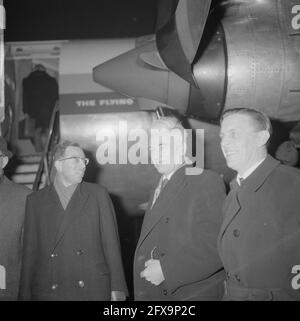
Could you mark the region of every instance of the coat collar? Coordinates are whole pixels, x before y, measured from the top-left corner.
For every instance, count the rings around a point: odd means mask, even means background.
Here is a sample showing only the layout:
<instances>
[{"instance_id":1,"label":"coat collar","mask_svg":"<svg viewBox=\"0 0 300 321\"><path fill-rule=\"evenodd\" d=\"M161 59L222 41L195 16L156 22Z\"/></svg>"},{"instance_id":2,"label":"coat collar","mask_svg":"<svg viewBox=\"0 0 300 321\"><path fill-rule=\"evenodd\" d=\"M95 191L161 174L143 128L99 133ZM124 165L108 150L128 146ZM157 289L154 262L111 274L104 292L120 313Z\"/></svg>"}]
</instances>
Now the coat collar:
<instances>
[{"instance_id":1,"label":"coat collar","mask_svg":"<svg viewBox=\"0 0 300 321\"><path fill-rule=\"evenodd\" d=\"M256 192L263 184L273 171L273 170L281 163L269 155L267 155L266 159L257 167L253 173L243 180L242 184L245 191L250 190ZM223 212L224 210L225 216L221 228L219 236L219 241L220 241L226 230L229 225L238 213L241 207L239 200L237 196L237 193L240 187L236 179L236 178L231 181L230 186L231 187L230 192L227 197L225 202ZM227 208L230 204L230 212L227 212Z\"/></svg>"},{"instance_id":2,"label":"coat collar","mask_svg":"<svg viewBox=\"0 0 300 321\"><path fill-rule=\"evenodd\" d=\"M138 248L147 236L159 222L168 212L168 209L174 202L179 196L182 190L186 185L187 183L185 179L185 169L189 166L185 166L178 169L172 176L170 180L165 187L161 192L158 198L154 204L152 208L151 207L154 192L153 192L149 202L148 208L145 214L141 233L140 238L138 244Z\"/></svg>"},{"instance_id":3,"label":"coat collar","mask_svg":"<svg viewBox=\"0 0 300 321\"><path fill-rule=\"evenodd\" d=\"M248 189L250 189L253 191L257 191L262 185L271 173L280 163L279 161L275 160L272 156L268 155L267 155L266 159L256 168L254 172L250 174L247 178L244 179L242 184ZM235 178L230 184L231 188L235 188L238 184L235 176Z\"/></svg>"},{"instance_id":4,"label":"coat collar","mask_svg":"<svg viewBox=\"0 0 300 321\"><path fill-rule=\"evenodd\" d=\"M0 188L3 187L7 188L9 185L10 187L14 185L13 184L11 180L9 180L4 174L0 176Z\"/></svg>"}]
</instances>

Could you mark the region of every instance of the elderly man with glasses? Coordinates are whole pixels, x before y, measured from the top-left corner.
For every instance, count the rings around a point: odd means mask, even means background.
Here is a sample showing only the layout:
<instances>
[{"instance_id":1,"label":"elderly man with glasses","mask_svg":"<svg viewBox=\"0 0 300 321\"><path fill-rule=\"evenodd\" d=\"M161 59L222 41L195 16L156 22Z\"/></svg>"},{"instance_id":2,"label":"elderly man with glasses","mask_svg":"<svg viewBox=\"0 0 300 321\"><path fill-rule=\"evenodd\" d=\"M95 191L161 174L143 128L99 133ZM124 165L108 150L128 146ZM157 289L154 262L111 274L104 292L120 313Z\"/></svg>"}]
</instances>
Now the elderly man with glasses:
<instances>
[{"instance_id":1,"label":"elderly man with glasses","mask_svg":"<svg viewBox=\"0 0 300 321\"><path fill-rule=\"evenodd\" d=\"M77 144L66 141L56 146L54 153L54 164L56 173L53 184L33 194L28 198L25 217L23 259L21 273L20 292L20 300L90 300L113 301L126 299L127 290L122 263L116 218L111 200L105 188L98 185L82 181L88 161L82 149Z\"/></svg>"}]
</instances>

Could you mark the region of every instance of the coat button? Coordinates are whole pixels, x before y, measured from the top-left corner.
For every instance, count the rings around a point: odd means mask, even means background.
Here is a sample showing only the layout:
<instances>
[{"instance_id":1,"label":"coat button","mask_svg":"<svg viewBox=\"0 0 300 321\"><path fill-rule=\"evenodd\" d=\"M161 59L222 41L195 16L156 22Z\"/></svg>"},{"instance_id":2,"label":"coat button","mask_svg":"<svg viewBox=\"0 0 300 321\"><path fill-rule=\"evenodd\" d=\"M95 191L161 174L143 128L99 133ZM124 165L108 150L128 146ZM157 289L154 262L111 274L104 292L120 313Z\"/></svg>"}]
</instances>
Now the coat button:
<instances>
[{"instance_id":1,"label":"coat button","mask_svg":"<svg viewBox=\"0 0 300 321\"><path fill-rule=\"evenodd\" d=\"M83 254L83 250L79 249L81 250L77 250L76 254L77 252L77 255L82 255Z\"/></svg>"},{"instance_id":2,"label":"coat button","mask_svg":"<svg viewBox=\"0 0 300 321\"><path fill-rule=\"evenodd\" d=\"M164 295L167 295L168 293L166 289L164 289L163 292Z\"/></svg>"},{"instance_id":3,"label":"coat button","mask_svg":"<svg viewBox=\"0 0 300 321\"><path fill-rule=\"evenodd\" d=\"M54 258L58 256L58 254L57 253L53 253L50 255L52 259L53 258Z\"/></svg>"},{"instance_id":4,"label":"coat button","mask_svg":"<svg viewBox=\"0 0 300 321\"><path fill-rule=\"evenodd\" d=\"M240 233L241 232L237 229L236 228L233 232L234 237L239 237Z\"/></svg>"},{"instance_id":5,"label":"coat button","mask_svg":"<svg viewBox=\"0 0 300 321\"><path fill-rule=\"evenodd\" d=\"M52 290L56 290L58 286L58 284L53 284L51 287Z\"/></svg>"},{"instance_id":6,"label":"coat button","mask_svg":"<svg viewBox=\"0 0 300 321\"><path fill-rule=\"evenodd\" d=\"M165 256L165 253L162 253L160 254L162 258L163 257Z\"/></svg>"},{"instance_id":7,"label":"coat button","mask_svg":"<svg viewBox=\"0 0 300 321\"><path fill-rule=\"evenodd\" d=\"M84 281L81 280L79 281L78 282L79 287L83 288L85 286Z\"/></svg>"},{"instance_id":8,"label":"coat button","mask_svg":"<svg viewBox=\"0 0 300 321\"><path fill-rule=\"evenodd\" d=\"M235 278L238 282L240 282L240 278L239 275L238 276L236 273Z\"/></svg>"}]
</instances>

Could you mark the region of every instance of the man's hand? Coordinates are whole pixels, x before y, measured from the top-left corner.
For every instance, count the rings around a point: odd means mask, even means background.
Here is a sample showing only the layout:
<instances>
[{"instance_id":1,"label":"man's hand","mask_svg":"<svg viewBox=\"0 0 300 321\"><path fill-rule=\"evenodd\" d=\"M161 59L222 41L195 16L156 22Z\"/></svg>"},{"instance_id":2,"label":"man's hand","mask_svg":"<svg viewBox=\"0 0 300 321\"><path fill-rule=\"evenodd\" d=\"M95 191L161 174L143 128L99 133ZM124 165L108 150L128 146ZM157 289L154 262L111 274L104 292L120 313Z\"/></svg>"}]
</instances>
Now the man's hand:
<instances>
[{"instance_id":1,"label":"man's hand","mask_svg":"<svg viewBox=\"0 0 300 321\"><path fill-rule=\"evenodd\" d=\"M155 259L151 259L145 262L145 269L140 273L140 277L143 278L144 278L148 281L157 286L158 285L162 283L165 279L162 270L161 265L159 260Z\"/></svg>"},{"instance_id":2,"label":"man's hand","mask_svg":"<svg viewBox=\"0 0 300 321\"><path fill-rule=\"evenodd\" d=\"M124 292L120 291L112 291L111 294L111 301L124 301L126 300L126 296Z\"/></svg>"}]
</instances>

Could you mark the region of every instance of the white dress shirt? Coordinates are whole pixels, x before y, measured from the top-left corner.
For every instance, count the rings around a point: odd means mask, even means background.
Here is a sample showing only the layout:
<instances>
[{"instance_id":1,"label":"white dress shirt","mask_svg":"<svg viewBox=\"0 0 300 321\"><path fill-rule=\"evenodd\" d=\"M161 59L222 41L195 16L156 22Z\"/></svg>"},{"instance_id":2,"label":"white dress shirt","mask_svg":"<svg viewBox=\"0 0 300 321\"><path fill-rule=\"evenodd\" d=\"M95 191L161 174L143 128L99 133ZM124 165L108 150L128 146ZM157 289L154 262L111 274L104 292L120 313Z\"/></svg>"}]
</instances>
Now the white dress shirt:
<instances>
[{"instance_id":1,"label":"white dress shirt","mask_svg":"<svg viewBox=\"0 0 300 321\"><path fill-rule=\"evenodd\" d=\"M266 158L265 156L263 159L257 162L248 169L242 176L238 174L237 173L237 178L236 178L239 185L241 185L241 179L243 180L245 179L252 174L255 170Z\"/></svg>"}]
</instances>

